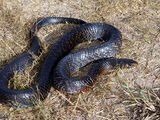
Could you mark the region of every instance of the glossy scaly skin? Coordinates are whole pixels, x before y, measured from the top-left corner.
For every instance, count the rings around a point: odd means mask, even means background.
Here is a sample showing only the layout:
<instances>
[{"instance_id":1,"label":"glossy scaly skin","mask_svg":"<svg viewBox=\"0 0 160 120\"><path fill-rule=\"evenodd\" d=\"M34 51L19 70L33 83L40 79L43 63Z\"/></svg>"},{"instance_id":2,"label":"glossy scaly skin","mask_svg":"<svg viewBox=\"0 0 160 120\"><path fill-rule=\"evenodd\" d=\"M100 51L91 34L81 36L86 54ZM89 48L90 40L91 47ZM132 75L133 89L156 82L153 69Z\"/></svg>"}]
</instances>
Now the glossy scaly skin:
<instances>
[{"instance_id":1,"label":"glossy scaly skin","mask_svg":"<svg viewBox=\"0 0 160 120\"><path fill-rule=\"evenodd\" d=\"M110 25L103 23L87 23L84 21L79 19L59 17L49 17L45 18L42 18L35 22L32 29L30 33L32 41L31 48L26 52L3 68L0 73L0 102L4 103L10 106L23 107L30 106L36 104L38 100L43 100L46 98L51 87L51 82L55 88L68 93L72 93L80 91L93 84L99 72L100 72L104 69L110 69L115 66L119 64L120 66L127 65L125 64L131 65L136 62L132 60L122 59L109 59L109 58L114 56L118 51L122 43L121 38L121 34L118 29ZM27 89L23 90L12 90L8 88L8 80L14 76L14 71L22 72L29 66L33 63L34 59L31 55L35 55L39 56L41 51L41 47L39 39L36 35L36 32L41 28L53 24L60 24L58 23L71 24L80 24L80 26L76 27L62 36L55 44L50 51L44 62L42 67L40 73L39 79L35 85ZM72 72L80 68L93 61L97 61L95 66L90 70L89 75L83 78L75 80L75 79L69 77ZM84 49L72 54L68 54L76 45L82 42L89 40L97 40L97 39L106 41L104 43L94 47ZM115 60L116 61L121 61L116 64ZM107 57L108 59L102 59Z\"/></svg>"}]
</instances>

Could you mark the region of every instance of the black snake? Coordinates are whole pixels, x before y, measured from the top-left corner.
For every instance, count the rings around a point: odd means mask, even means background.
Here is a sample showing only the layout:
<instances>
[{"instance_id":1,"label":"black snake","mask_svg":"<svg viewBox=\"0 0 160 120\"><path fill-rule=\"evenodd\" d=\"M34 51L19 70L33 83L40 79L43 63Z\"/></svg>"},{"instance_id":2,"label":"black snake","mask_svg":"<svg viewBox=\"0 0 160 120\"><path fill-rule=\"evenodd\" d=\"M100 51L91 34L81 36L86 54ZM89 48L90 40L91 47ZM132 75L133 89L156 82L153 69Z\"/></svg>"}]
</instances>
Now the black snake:
<instances>
[{"instance_id":1,"label":"black snake","mask_svg":"<svg viewBox=\"0 0 160 120\"><path fill-rule=\"evenodd\" d=\"M7 65L1 70L0 75L0 102L4 103L11 106L16 106L21 107L30 106L36 104L37 100L43 100L46 98L51 87L52 86L57 89L69 93L79 92L92 85L96 79L99 73L104 70L112 70L115 66L119 65L120 67L127 65L131 66L131 65L137 63L133 60L129 59L117 59L111 58L116 54L120 48L122 43L121 38L121 34L119 30L111 25L104 23L88 23L84 21L79 19L59 17L45 17L47 18L42 18L36 21L33 26L31 30L30 35L32 40L32 44L30 49L19 57ZM30 88L23 90L13 90L8 88L8 80L14 76L14 71L20 72L24 71L27 67L31 65L34 60L33 55L39 56L41 52L41 46L38 38L36 32L41 28L53 24L59 24L57 23L72 24L80 24L63 35L55 44L50 51L43 64L41 70L40 74L39 79L35 85ZM103 40L104 42L96 46L84 49L74 53L68 53L78 44L90 40ZM90 71L85 77L76 79L69 77L73 72L85 66L91 62L95 63L93 67Z\"/></svg>"}]
</instances>

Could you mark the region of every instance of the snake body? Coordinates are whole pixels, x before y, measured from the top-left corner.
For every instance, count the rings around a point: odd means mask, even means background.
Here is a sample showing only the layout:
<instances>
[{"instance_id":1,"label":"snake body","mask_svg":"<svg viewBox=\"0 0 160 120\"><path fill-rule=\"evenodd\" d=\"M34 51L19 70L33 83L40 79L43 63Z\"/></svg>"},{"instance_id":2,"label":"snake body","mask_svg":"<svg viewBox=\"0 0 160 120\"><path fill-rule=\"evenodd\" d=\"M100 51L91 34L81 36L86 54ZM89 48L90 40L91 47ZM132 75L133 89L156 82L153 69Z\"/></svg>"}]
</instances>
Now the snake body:
<instances>
[{"instance_id":1,"label":"snake body","mask_svg":"<svg viewBox=\"0 0 160 120\"><path fill-rule=\"evenodd\" d=\"M11 106L16 106L21 107L30 106L36 104L37 100L44 100L47 96L52 84L55 89L56 89L70 93L81 91L87 87L91 86L94 82L99 72L107 69L111 69L117 65L123 66L127 64L130 65L137 63L133 60L127 59L117 59L111 58L117 53L120 48L122 43L121 38L121 34L119 30L111 25L104 23L88 23L84 21L79 19L59 17L45 17L47 18L42 18L36 21L33 26L31 30L30 34L32 41L31 48L25 53L7 65L1 70L0 75L0 102L4 103ZM13 90L8 88L8 80L14 76L14 71L21 72L25 70L29 66L33 63L34 59L33 55L39 56L41 52L41 45L37 36L36 33L40 28L53 24L60 24L58 23L71 24L80 24L63 35L55 44L50 51L43 64L40 73L39 79L35 85L30 88L23 90ZM72 49L78 44L90 40L103 40L104 42L100 45L84 49L74 53L69 54ZM95 62L95 64L88 74L88 75L80 79L76 79L69 77L73 72L85 66L91 62Z\"/></svg>"}]
</instances>

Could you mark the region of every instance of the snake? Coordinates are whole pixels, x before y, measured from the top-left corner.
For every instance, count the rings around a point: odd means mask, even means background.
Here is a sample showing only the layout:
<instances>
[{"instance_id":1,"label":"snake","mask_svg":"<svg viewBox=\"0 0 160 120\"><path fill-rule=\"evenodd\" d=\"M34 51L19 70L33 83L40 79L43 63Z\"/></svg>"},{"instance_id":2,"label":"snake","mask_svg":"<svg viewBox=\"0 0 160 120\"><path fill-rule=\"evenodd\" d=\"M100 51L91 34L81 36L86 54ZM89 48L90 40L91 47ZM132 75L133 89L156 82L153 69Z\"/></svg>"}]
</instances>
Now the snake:
<instances>
[{"instance_id":1,"label":"snake","mask_svg":"<svg viewBox=\"0 0 160 120\"><path fill-rule=\"evenodd\" d=\"M122 36L120 31L115 27L109 24L105 23L96 22L90 23L84 21L80 19L63 17L46 17L42 18L39 18L33 25L30 31L31 45L30 49L2 68L0 72L0 103L10 106L23 107L32 106L38 103L39 100L43 101L47 97L49 92L52 87L63 92L70 93L78 93L93 85L93 84L102 71L111 71L117 66L121 67L126 66L131 66L137 62L131 59L127 59L123 58L119 59L117 58L113 58L120 48L122 44ZM9 88L8 87L9 80L14 77L15 70L18 74L24 71L28 67L32 65L35 59L34 55L35 56L40 56L42 52L42 46L39 38L36 33L42 28L52 24L73 24L78 25L62 35L57 42L53 45L43 63L40 72L39 77L35 84L28 88L21 90L17 90ZM89 47L75 52L71 52L75 47L77 45L84 42L91 41L99 40L97 41L104 41L96 46ZM84 67L91 63L93 63L92 67L89 71L87 75L81 78L75 78L70 75L74 72Z\"/></svg>"}]
</instances>

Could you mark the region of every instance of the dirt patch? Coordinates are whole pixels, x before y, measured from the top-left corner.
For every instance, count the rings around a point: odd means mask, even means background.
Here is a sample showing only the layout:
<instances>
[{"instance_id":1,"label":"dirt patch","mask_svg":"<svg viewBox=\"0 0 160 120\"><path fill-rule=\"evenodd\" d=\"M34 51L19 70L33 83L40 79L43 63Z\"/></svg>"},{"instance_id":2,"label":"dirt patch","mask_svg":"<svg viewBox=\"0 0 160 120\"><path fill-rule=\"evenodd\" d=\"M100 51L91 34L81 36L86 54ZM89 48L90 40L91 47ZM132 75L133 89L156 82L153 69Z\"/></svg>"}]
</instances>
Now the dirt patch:
<instances>
[{"instance_id":1,"label":"dirt patch","mask_svg":"<svg viewBox=\"0 0 160 120\"><path fill-rule=\"evenodd\" d=\"M159 8L160 2L157 0L144 1L146 0L118 0L120 1L112 0L79 0L75 1L69 0L18 0L3 0L0 3L0 65L1 69L7 64L28 49L30 41L29 36L29 31L34 22L40 17L54 16L59 17L72 17L82 19L88 22L105 22L115 26L122 32L123 42L120 52L115 56L119 58L128 58L136 60L139 64L137 66L129 69L117 70L114 74L102 76L93 87L87 92L79 94L70 95L66 95L52 88L51 92L45 101L36 106L23 109L17 109L9 108L4 105L0 105L0 119L5 117L11 119L38 119L56 119L60 120L67 119L83 120L87 119L100 120L109 120L113 119L122 120L135 119L140 120L147 119L152 120L160 118L160 101L158 95L160 80L160 33L160 12ZM51 46L53 44L67 31L74 26L67 27L60 25L57 26L53 25L40 30L38 34L41 39L45 52L44 57Z\"/></svg>"}]
</instances>

